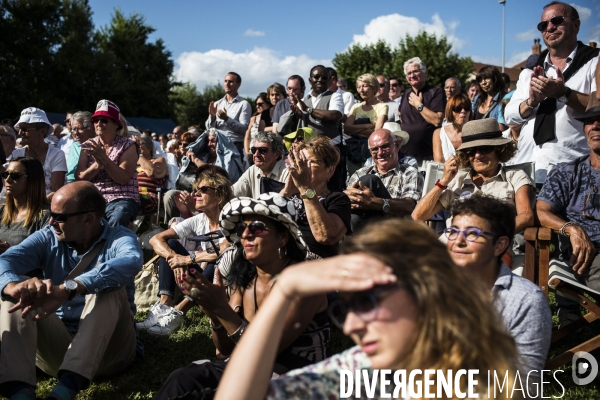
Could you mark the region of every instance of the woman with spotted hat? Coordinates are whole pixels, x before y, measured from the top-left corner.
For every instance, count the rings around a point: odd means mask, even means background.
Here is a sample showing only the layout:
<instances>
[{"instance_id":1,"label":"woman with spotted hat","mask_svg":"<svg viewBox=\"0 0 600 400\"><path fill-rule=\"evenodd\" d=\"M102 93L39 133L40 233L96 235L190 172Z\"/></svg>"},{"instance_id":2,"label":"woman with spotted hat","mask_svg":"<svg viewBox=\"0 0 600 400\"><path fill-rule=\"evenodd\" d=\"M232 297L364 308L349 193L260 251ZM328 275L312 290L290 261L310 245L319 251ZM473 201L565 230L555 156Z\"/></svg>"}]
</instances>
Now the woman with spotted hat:
<instances>
[{"instance_id":1,"label":"woman with spotted hat","mask_svg":"<svg viewBox=\"0 0 600 400\"><path fill-rule=\"evenodd\" d=\"M230 355L242 334L276 284L277 275L290 265L303 261L306 256L306 245L295 221L296 211L291 201L277 193L264 193L256 199L245 197L235 198L225 205L221 214L221 229L227 240L238 249L228 275L222 281L219 271L215 271L215 285L203 277L200 271L189 270L181 285L184 293L191 296L206 315L210 317L213 340L220 354ZM300 300L293 305L285 316L285 326L283 336L277 348L278 355L273 371L278 374L325 359L330 355L330 334L327 313L328 302L325 293ZM215 390L227 364L225 361L198 363L174 371L154 398L182 398L193 393L210 393ZM230 295L228 300L224 286L230 287Z\"/></svg>"}]
</instances>

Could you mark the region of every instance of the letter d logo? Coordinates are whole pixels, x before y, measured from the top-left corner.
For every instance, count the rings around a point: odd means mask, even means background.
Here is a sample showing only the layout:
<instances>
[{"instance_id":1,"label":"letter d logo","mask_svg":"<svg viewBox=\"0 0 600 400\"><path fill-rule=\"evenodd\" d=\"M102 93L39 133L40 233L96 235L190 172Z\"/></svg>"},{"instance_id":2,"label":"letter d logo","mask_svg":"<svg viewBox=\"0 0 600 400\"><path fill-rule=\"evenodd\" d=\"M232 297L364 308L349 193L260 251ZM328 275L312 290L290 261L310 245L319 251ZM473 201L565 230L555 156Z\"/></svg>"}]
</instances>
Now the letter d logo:
<instances>
[{"instance_id":1,"label":"letter d logo","mask_svg":"<svg viewBox=\"0 0 600 400\"><path fill-rule=\"evenodd\" d=\"M572 375L574 383L578 385L586 385L592 382L596 377L598 373L598 363L594 357L590 354L586 352L581 351L574 354L572 361ZM580 376L584 376L587 375L585 378L580 378Z\"/></svg>"}]
</instances>

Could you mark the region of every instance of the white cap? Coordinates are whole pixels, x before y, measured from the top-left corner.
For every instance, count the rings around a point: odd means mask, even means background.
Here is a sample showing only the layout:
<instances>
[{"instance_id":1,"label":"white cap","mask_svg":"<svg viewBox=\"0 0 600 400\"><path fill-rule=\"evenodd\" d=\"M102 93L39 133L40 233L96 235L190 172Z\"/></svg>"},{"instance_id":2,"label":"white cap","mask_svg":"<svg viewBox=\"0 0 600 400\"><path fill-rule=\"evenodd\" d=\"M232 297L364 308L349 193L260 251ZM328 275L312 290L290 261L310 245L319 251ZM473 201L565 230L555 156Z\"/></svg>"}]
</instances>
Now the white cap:
<instances>
[{"instance_id":1,"label":"white cap","mask_svg":"<svg viewBox=\"0 0 600 400\"><path fill-rule=\"evenodd\" d=\"M22 111L19 119L14 127L18 132L20 123L31 123L29 124L38 123L44 123L48 125L48 129L47 136L53 133L54 129L52 125L49 121L44 111L40 109L33 107L28 107Z\"/></svg>"}]
</instances>

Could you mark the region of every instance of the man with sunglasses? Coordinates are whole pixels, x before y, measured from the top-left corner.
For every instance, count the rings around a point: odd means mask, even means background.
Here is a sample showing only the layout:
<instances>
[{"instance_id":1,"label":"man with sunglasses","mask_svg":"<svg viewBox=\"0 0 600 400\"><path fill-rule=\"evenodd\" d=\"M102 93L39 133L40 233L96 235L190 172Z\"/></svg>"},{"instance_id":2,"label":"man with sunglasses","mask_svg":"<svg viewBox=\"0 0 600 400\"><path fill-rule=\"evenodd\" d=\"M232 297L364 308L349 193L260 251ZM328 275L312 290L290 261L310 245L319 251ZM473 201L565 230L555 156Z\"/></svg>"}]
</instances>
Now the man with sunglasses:
<instances>
[{"instance_id":1,"label":"man with sunglasses","mask_svg":"<svg viewBox=\"0 0 600 400\"><path fill-rule=\"evenodd\" d=\"M92 183L79 181L62 187L53 196L48 226L32 234L19 245L13 246L0 256L0 333L2 349L0 360L0 395L12 398L35 399L36 365L45 372L59 379L48 398L68 400L73 399L80 390L87 388L96 375L109 375L123 371L131 364L142 347L137 341L133 317L135 313L133 278L142 268L143 256L135 234L124 226L110 227L104 216L106 203L101 193ZM43 279L27 277L33 266L42 268Z\"/></svg>"},{"instance_id":2,"label":"man with sunglasses","mask_svg":"<svg viewBox=\"0 0 600 400\"><path fill-rule=\"evenodd\" d=\"M467 275L476 283L482 283L493 293L493 302L507 329L514 339L521 357L518 365L523 381L531 370L528 381L530 390L528 397L538 397L534 383L539 387L540 372L544 367L551 340L552 326L551 312L545 296L537 286L526 279L516 275L501 261L501 257L509 248L513 239L515 228L515 209L510 204L490 196L478 194L456 202L451 207L452 220L451 225L443 231L447 239L446 245L452 259L457 266L464 268Z\"/></svg>"},{"instance_id":3,"label":"man with sunglasses","mask_svg":"<svg viewBox=\"0 0 600 400\"><path fill-rule=\"evenodd\" d=\"M400 104L404 90L404 88L401 82L398 78L394 77L391 77L387 80L389 80L389 87L390 85L389 95L390 99Z\"/></svg>"},{"instance_id":4,"label":"man with sunglasses","mask_svg":"<svg viewBox=\"0 0 600 400\"><path fill-rule=\"evenodd\" d=\"M389 95L390 89L389 81L384 75L379 75L375 77L379 83L379 89L376 96L378 100L388 105L388 122L393 122L397 121L398 117L398 113L399 103L391 99Z\"/></svg>"},{"instance_id":5,"label":"man with sunglasses","mask_svg":"<svg viewBox=\"0 0 600 400\"><path fill-rule=\"evenodd\" d=\"M254 165L247 169L233 186L233 190L236 197L246 197L257 198L261 193L261 186L268 186L265 181L268 181L276 186L279 182L281 187L271 189L275 191L281 190L288 178L289 172L282 157L283 151L283 141L280 135L273 132L260 132L252 138L250 150L253 156Z\"/></svg>"},{"instance_id":6,"label":"man with sunglasses","mask_svg":"<svg viewBox=\"0 0 600 400\"><path fill-rule=\"evenodd\" d=\"M600 101L592 91L586 113L577 119L583 123L588 146L588 154L571 162L558 164L552 168L538 196L536 211L541 225L559 232L560 258L567 268L571 268L577 279L593 290L600 291L600 258L598 254L600 246ZM580 310L577 304L566 300L562 297L557 296L558 314L561 325L566 324L580 316Z\"/></svg>"},{"instance_id":7,"label":"man with sunglasses","mask_svg":"<svg viewBox=\"0 0 600 400\"><path fill-rule=\"evenodd\" d=\"M596 90L594 75L598 62L598 50L585 45L576 39L581 23L577 10L571 5L555 1L545 6L537 27L547 48L538 58L533 69L524 69L520 74L516 90L505 110L505 120L508 125L522 125L518 143L519 151L519 162L528 162L535 161L537 183L542 184L546 177L549 164L571 161L586 154L588 150L582 123L575 118L583 113L590 93Z\"/></svg>"}]
</instances>

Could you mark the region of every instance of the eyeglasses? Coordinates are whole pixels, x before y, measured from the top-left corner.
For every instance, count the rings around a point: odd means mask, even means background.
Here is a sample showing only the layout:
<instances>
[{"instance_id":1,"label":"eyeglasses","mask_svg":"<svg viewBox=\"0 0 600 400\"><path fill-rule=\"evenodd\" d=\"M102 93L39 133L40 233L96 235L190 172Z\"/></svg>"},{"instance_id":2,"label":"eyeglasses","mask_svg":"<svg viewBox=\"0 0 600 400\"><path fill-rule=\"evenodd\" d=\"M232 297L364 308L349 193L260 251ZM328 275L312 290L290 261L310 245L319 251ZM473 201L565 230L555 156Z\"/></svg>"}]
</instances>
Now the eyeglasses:
<instances>
[{"instance_id":1,"label":"eyeglasses","mask_svg":"<svg viewBox=\"0 0 600 400\"><path fill-rule=\"evenodd\" d=\"M562 25L566 17L562 16L556 16L546 21L541 21L537 26L538 31L543 32L547 29L549 22L550 22L555 26L557 26Z\"/></svg>"},{"instance_id":2,"label":"eyeglasses","mask_svg":"<svg viewBox=\"0 0 600 400\"><path fill-rule=\"evenodd\" d=\"M96 118L92 120L92 123L95 124L97 123L108 124L109 120L108 118Z\"/></svg>"},{"instance_id":3,"label":"eyeglasses","mask_svg":"<svg viewBox=\"0 0 600 400\"><path fill-rule=\"evenodd\" d=\"M80 127L76 128L71 128L71 131L74 132L78 133L86 131L89 128L83 127Z\"/></svg>"},{"instance_id":4,"label":"eyeglasses","mask_svg":"<svg viewBox=\"0 0 600 400\"><path fill-rule=\"evenodd\" d=\"M75 216L97 211L98 210L85 210L87 211L83 211L72 213L63 213L65 214L51 212L49 213L51 218L56 222L61 223L63 223L67 221L69 217Z\"/></svg>"},{"instance_id":5,"label":"eyeglasses","mask_svg":"<svg viewBox=\"0 0 600 400\"><path fill-rule=\"evenodd\" d=\"M454 107L453 106L452 111L458 113L462 111L463 109L468 112L470 111L470 108L466 105L458 105Z\"/></svg>"},{"instance_id":6,"label":"eyeglasses","mask_svg":"<svg viewBox=\"0 0 600 400\"><path fill-rule=\"evenodd\" d=\"M201 186L196 189L196 191L200 191L201 193L206 194L208 191L209 190L215 191L215 188L207 186Z\"/></svg>"},{"instance_id":7,"label":"eyeglasses","mask_svg":"<svg viewBox=\"0 0 600 400\"><path fill-rule=\"evenodd\" d=\"M386 83L379 83L379 87L382 88L386 86Z\"/></svg>"},{"instance_id":8,"label":"eyeglasses","mask_svg":"<svg viewBox=\"0 0 600 400\"><path fill-rule=\"evenodd\" d=\"M370 153L372 154L376 154L381 150L382 152L386 152L390 150L391 148L392 143L388 143L380 146L369 148Z\"/></svg>"},{"instance_id":9,"label":"eyeglasses","mask_svg":"<svg viewBox=\"0 0 600 400\"><path fill-rule=\"evenodd\" d=\"M250 148L251 154L255 154L258 151L261 155L265 155L268 153L269 149L268 147L252 147Z\"/></svg>"},{"instance_id":10,"label":"eyeglasses","mask_svg":"<svg viewBox=\"0 0 600 400\"><path fill-rule=\"evenodd\" d=\"M267 234L268 229L265 223L261 221L254 221L247 224L240 221L236 226L235 231L238 237L242 237L245 230L248 229L249 233L253 236L263 236Z\"/></svg>"},{"instance_id":11,"label":"eyeglasses","mask_svg":"<svg viewBox=\"0 0 600 400\"><path fill-rule=\"evenodd\" d=\"M350 310L356 314L363 322L371 322L377 319L379 308L379 304L384 297L402 286L399 285L391 285L374 288L370 290L353 294L351 298L347 300L339 298L331 303L328 309L328 313L333 323L340 328L343 328L344 323Z\"/></svg>"},{"instance_id":12,"label":"eyeglasses","mask_svg":"<svg viewBox=\"0 0 600 400\"><path fill-rule=\"evenodd\" d=\"M417 69L417 70L410 71L406 73L406 75L407 77L413 75L419 74L422 70L421 69Z\"/></svg>"},{"instance_id":13,"label":"eyeglasses","mask_svg":"<svg viewBox=\"0 0 600 400\"><path fill-rule=\"evenodd\" d=\"M493 233L481 230L477 228L468 228L464 230L460 230L456 228L451 227L443 230L448 240L452 240L453 241L457 239L460 233L462 233L467 241L472 242L476 241L481 235L488 235L494 237L498 236Z\"/></svg>"},{"instance_id":14,"label":"eyeglasses","mask_svg":"<svg viewBox=\"0 0 600 400\"><path fill-rule=\"evenodd\" d=\"M257 102L256 105L256 107L263 107L265 104L265 102Z\"/></svg>"},{"instance_id":15,"label":"eyeglasses","mask_svg":"<svg viewBox=\"0 0 600 400\"><path fill-rule=\"evenodd\" d=\"M10 176L11 179L16 182L17 181L22 177L29 177L27 176L29 175L16 172L11 172L5 171L1 173L0 172L0 176L5 180Z\"/></svg>"},{"instance_id":16,"label":"eyeglasses","mask_svg":"<svg viewBox=\"0 0 600 400\"><path fill-rule=\"evenodd\" d=\"M327 80L329 78L325 75L315 74L317 75L312 75L311 77L313 81L323 80Z\"/></svg>"},{"instance_id":17,"label":"eyeglasses","mask_svg":"<svg viewBox=\"0 0 600 400\"><path fill-rule=\"evenodd\" d=\"M497 146L481 146L477 147L474 147L463 150L469 158L470 157L471 157L478 153L482 155L488 154L494 151L496 147Z\"/></svg>"},{"instance_id":18,"label":"eyeglasses","mask_svg":"<svg viewBox=\"0 0 600 400\"><path fill-rule=\"evenodd\" d=\"M594 187L586 197L582 211L582 216L587 219L590 219L596 221L600 221L600 219L590 214L586 213L586 211L589 201L590 203L590 198L598 193L598 187ZM591 203L593 207L594 202L593 198Z\"/></svg>"}]
</instances>

